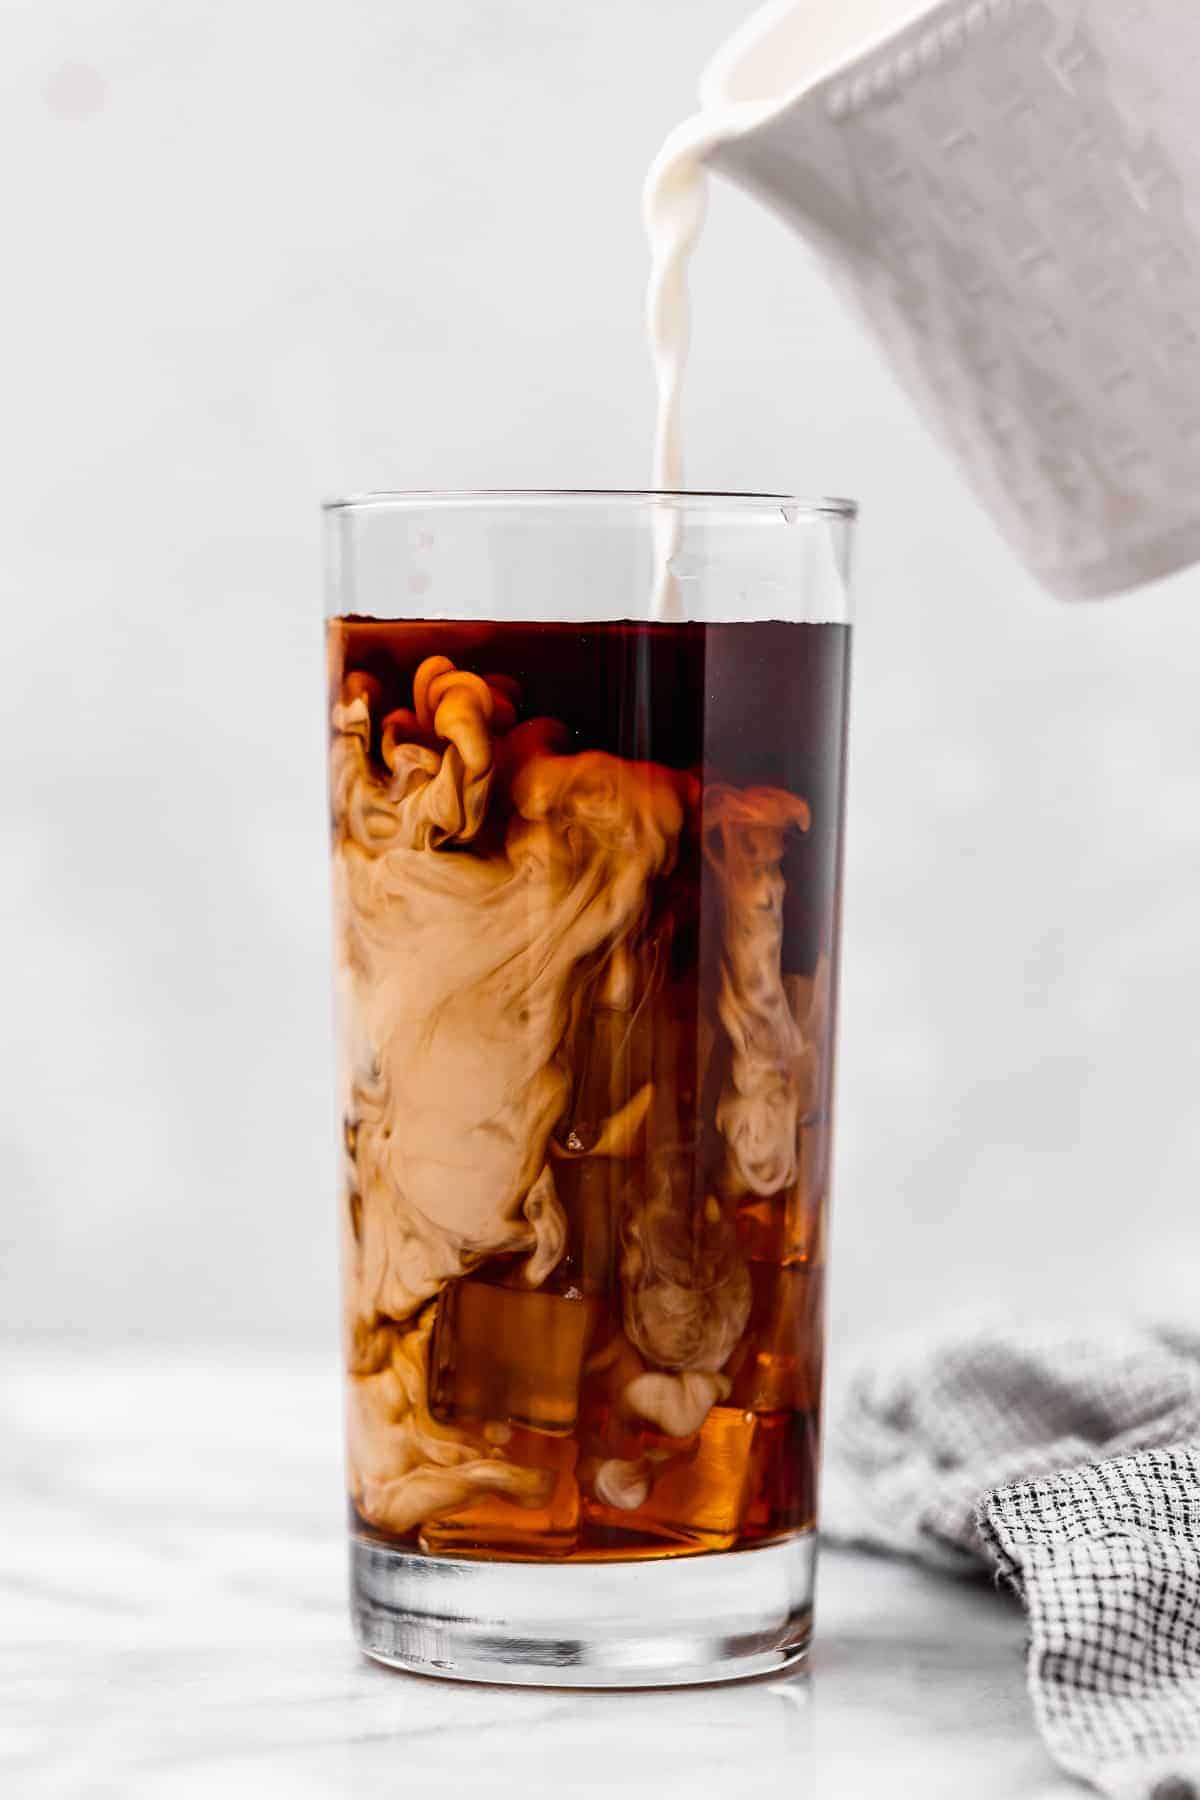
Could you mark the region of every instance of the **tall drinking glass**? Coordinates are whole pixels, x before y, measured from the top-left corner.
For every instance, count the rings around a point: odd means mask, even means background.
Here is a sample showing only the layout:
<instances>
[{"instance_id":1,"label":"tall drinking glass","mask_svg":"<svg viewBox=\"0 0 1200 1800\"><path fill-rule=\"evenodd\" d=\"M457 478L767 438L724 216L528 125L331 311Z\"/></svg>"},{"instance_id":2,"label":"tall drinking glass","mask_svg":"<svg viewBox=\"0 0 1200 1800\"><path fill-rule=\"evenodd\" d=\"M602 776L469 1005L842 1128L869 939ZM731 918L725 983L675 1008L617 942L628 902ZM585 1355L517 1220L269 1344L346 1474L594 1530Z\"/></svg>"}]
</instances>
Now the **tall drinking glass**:
<instances>
[{"instance_id":1,"label":"tall drinking glass","mask_svg":"<svg viewBox=\"0 0 1200 1800\"><path fill-rule=\"evenodd\" d=\"M849 636L846 568L854 507L775 495L486 492L367 496L330 506L329 705L352 1611L362 1649L382 1662L468 1679L589 1686L708 1682L782 1667L804 1655L811 1629Z\"/></svg>"}]
</instances>

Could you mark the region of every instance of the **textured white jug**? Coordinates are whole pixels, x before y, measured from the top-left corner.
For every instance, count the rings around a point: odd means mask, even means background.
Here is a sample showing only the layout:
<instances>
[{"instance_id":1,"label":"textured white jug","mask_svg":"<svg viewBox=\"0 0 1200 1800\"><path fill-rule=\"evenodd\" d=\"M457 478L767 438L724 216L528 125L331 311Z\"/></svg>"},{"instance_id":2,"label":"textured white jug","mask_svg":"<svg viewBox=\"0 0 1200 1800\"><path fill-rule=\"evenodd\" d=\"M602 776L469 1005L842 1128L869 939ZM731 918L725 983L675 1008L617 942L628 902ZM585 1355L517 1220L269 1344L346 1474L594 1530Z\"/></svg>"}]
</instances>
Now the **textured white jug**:
<instances>
[{"instance_id":1,"label":"textured white jug","mask_svg":"<svg viewBox=\"0 0 1200 1800\"><path fill-rule=\"evenodd\" d=\"M683 265L703 212L703 166L713 167L756 194L811 241L881 344L915 403L944 441L1018 553L1047 587L1063 595L1094 595L1140 584L1200 558L1200 11L1195 0L946 0L914 7L909 0L789 0L760 11L714 61L701 82L701 112L670 138L648 181L647 206L656 259L649 306L662 398L656 467L661 485L679 485L676 396L684 346Z\"/></svg>"}]
</instances>

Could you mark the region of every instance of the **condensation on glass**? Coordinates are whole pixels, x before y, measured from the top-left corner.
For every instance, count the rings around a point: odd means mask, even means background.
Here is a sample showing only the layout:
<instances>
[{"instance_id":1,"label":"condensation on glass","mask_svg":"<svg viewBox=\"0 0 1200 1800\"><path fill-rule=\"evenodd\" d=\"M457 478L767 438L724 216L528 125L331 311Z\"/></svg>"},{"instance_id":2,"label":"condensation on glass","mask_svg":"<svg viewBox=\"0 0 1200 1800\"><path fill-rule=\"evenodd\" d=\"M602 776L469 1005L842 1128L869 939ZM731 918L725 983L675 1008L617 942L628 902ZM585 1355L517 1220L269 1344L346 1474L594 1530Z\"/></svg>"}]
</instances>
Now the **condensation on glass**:
<instances>
[{"instance_id":1,"label":"condensation on glass","mask_svg":"<svg viewBox=\"0 0 1200 1800\"><path fill-rule=\"evenodd\" d=\"M482 1679L609 1684L715 1679L784 1664L803 1652L810 1624L821 1377L848 645L846 566L852 508L772 496L481 494L371 497L330 507L329 713L349 1494L355 1619L364 1648L387 1661ZM650 617L656 555L671 548L668 617Z\"/></svg>"}]
</instances>

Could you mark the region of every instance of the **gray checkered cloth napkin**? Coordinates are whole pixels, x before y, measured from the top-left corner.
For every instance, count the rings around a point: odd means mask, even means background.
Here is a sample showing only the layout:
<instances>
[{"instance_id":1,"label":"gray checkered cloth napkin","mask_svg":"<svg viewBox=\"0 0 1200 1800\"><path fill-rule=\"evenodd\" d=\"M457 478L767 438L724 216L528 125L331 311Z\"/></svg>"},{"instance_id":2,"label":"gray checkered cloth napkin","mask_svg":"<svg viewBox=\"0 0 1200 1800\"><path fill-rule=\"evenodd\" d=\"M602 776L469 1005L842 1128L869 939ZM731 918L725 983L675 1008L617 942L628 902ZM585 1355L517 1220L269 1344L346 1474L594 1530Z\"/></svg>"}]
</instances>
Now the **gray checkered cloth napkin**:
<instances>
[{"instance_id":1,"label":"gray checkered cloth napkin","mask_svg":"<svg viewBox=\"0 0 1200 1800\"><path fill-rule=\"evenodd\" d=\"M969 1325L875 1352L834 1397L824 1505L828 1535L905 1553L957 1572L993 1567L1021 1594L1030 1618L1029 1684L1036 1717L1049 1751L1061 1765L1117 1800L1200 1800L1200 1335L1119 1324L1083 1328L996 1325Z\"/></svg>"}]
</instances>

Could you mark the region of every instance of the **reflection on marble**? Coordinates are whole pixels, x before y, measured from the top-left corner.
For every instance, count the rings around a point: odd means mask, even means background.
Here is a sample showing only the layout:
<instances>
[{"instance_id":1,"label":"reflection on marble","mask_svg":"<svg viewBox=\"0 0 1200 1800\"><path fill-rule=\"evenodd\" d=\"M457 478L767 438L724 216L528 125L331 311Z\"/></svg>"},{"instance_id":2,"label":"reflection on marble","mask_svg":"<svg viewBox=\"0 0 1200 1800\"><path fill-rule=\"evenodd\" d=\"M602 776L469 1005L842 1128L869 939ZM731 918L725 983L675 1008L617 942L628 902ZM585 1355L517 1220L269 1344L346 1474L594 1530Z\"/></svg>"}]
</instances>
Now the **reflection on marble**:
<instances>
[{"instance_id":1,"label":"reflection on marble","mask_svg":"<svg viewBox=\"0 0 1200 1800\"><path fill-rule=\"evenodd\" d=\"M0 1788L25 1800L210 1800L213 1794L271 1800L404 1800L419 1790L464 1794L486 1768L489 1796L620 1793L621 1800L712 1800L746 1792L844 1800L880 1793L944 1800L1064 1800L1082 1790L1057 1778L1035 1735L1022 1677L1023 1618L1003 1595L845 1551L826 1553L819 1581L816 1647L809 1674L720 1688L620 1695L473 1687L392 1673L361 1660L350 1641L346 1615L336 1359L145 1352L117 1355L8 1349L0 1416L6 1452L0 1464Z\"/></svg>"}]
</instances>

